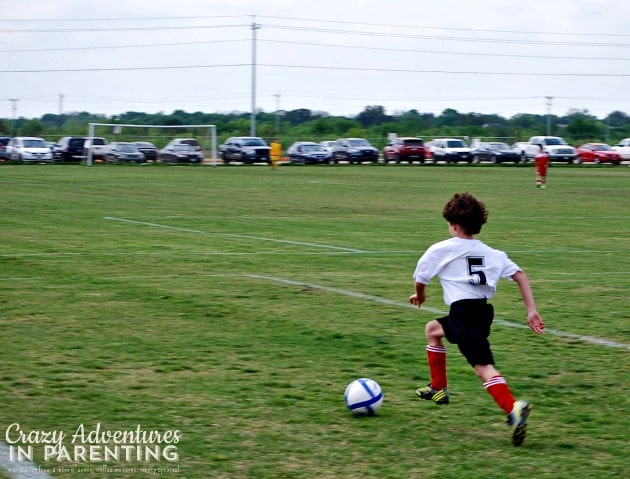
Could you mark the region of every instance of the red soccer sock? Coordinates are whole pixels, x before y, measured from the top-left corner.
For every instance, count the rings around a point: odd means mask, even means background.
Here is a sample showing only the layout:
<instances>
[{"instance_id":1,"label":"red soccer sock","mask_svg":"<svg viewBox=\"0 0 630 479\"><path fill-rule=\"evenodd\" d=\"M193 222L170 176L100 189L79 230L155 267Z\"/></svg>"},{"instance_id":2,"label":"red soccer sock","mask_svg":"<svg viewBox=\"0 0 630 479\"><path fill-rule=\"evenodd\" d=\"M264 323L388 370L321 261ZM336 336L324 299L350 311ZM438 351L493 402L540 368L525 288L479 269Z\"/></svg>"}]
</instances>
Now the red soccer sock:
<instances>
[{"instance_id":1,"label":"red soccer sock","mask_svg":"<svg viewBox=\"0 0 630 479\"><path fill-rule=\"evenodd\" d=\"M514 403L514 398L508 387L506 379L499 375L493 377L484 383L485 388L499 406L504 410L506 414L510 414L512 411Z\"/></svg>"},{"instance_id":2,"label":"red soccer sock","mask_svg":"<svg viewBox=\"0 0 630 479\"><path fill-rule=\"evenodd\" d=\"M435 346L427 345L426 348L431 379L431 387L435 390L439 390L447 387L446 360L446 350L445 346Z\"/></svg>"}]
</instances>

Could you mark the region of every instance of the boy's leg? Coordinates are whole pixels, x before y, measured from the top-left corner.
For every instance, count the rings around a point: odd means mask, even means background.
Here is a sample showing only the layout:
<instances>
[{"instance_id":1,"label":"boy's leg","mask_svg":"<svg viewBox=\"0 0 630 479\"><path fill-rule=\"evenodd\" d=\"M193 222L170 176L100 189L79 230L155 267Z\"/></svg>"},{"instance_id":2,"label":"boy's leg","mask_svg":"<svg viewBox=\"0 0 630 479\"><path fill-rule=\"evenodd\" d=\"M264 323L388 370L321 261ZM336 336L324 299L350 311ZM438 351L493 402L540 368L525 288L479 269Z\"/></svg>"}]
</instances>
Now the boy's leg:
<instances>
[{"instance_id":1,"label":"boy's leg","mask_svg":"<svg viewBox=\"0 0 630 479\"><path fill-rule=\"evenodd\" d=\"M442 325L436 320L428 322L425 328L425 332L428 342L426 349L431 381L426 387L419 388L416 392L419 397L423 399L432 400L438 404L447 404L449 400L447 389L446 358L446 349L443 343L442 339L445 335Z\"/></svg>"},{"instance_id":2,"label":"boy's leg","mask_svg":"<svg viewBox=\"0 0 630 479\"><path fill-rule=\"evenodd\" d=\"M436 320L429 321L425 328L425 332L428 342L426 349L428 362L431 378L431 387L436 390L439 390L447 387L446 360L446 349L442 340L445 335L442 325Z\"/></svg>"},{"instance_id":3,"label":"boy's leg","mask_svg":"<svg viewBox=\"0 0 630 479\"><path fill-rule=\"evenodd\" d=\"M525 438L527 426L527 419L531 409L531 405L526 401L521 400L516 401L510 391L506 381L494 367L493 365L476 365L475 370L479 378L484 382L484 386L488 392L499 406L504 410L507 415L507 421L511 428L512 432L512 441L515 446L520 446L523 442Z\"/></svg>"},{"instance_id":4,"label":"boy's leg","mask_svg":"<svg viewBox=\"0 0 630 479\"><path fill-rule=\"evenodd\" d=\"M505 380L492 365L487 365L485 366L475 366L475 370L477 374L483 382L484 387L502 410L503 409L507 415L512 411L515 400Z\"/></svg>"}]
</instances>

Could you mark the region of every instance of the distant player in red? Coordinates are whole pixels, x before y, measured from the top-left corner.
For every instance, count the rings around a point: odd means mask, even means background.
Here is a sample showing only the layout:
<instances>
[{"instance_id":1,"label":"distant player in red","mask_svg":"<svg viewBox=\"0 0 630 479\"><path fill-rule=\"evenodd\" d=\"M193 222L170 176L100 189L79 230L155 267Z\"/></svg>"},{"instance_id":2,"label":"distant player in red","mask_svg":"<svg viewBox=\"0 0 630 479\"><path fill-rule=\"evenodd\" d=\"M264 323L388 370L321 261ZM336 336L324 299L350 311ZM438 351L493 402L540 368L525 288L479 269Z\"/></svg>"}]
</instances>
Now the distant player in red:
<instances>
[{"instance_id":1,"label":"distant player in red","mask_svg":"<svg viewBox=\"0 0 630 479\"><path fill-rule=\"evenodd\" d=\"M515 446L520 446L525 438L527 421L532 406L525 400L515 401L505 379L494 367L494 360L488 339L494 314L493 306L488 303L495 293L499 279L504 278L513 280L518 284L527 312L528 323L531 329L539 335L544 332L544 323L536 308L528 278L519 266L509 259L506 253L492 248L475 238L487 220L487 211L484 204L468 193L454 195L443 208L443 216L446 220L451 238L434 244L427 249L418 262L413 276L415 280L415 293L409 297L409 302L419 307L426 301L425 288L433 277L437 277L441 283L445 303L449 306L449 315L427 322L425 332L428 343L426 349L431 379L430 384L415 391L420 398L433 401L438 404L447 404L449 400L446 370L446 349L443 338L456 345L472 367L488 392L508 416L508 423L511 427L512 441Z\"/></svg>"},{"instance_id":2,"label":"distant player in red","mask_svg":"<svg viewBox=\"0 0 630 479\"><path fill-rule=\"evenodd\" d=\"M535 159L536 175L536 188L546 188L546 182L548 166L550 161L549 155L544 151L544 146L539 144L540 152L536 155Z\"/></svg>"}]
</instances>

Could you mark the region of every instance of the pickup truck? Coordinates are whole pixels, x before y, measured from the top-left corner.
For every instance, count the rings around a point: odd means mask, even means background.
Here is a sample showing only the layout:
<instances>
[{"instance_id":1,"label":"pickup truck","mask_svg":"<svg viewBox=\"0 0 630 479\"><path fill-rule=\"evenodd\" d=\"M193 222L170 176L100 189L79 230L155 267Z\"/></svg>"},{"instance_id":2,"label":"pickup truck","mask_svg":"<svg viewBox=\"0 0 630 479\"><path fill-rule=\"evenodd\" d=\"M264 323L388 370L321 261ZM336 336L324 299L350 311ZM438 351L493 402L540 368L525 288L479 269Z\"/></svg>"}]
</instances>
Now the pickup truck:
<instances>
[{"instance_id":1,"label":"pickup truck","mask_svg":"<svg viewBox=\"0 0 630 479\"><path fill-rule=\"evenodd\" d=\"M622 140L614 146L611 148L616 151L617 151L623 160L630 160L630 138L627 138Z\"/></svg>"},{"instance_id":2,"label":"pickup truck","mask_svg":"<svg viewBox=\"0 0 630 479\"><path fill-rule=\"evenodd\" d=\"M577 162L577 154L576 149L566 143L563 138L551 136L533 136L525 143L521 142L513 144L513 148L517 150L521 156L523 162L533 160L540 151L540 144L549 156L551 161L563 161L571 164Z\"/></svg>"}]
</instances>

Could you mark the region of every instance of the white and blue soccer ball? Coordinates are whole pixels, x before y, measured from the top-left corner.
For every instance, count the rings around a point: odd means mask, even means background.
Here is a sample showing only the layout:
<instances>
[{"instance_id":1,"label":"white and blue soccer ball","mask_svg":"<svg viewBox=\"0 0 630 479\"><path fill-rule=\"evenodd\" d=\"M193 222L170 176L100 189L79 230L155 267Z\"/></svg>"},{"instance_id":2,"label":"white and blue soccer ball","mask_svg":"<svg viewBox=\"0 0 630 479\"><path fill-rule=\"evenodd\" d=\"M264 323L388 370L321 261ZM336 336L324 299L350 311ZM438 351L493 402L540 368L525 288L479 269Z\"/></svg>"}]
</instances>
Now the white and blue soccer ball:
<instances>
[{"instance_id":1,"label":"white and blue soccer ball","mask_svg":"<svg viewBox=\"0 0 630 479\"><path fill-rule=\"evenodd\" d=\"M346 387L344 398L346 405L351 412L356 415L373 415L381 407L383 400L383 394L381 388L377 382L368 378L361 378L353 381Z\"/></svg>"}]
</instances>

